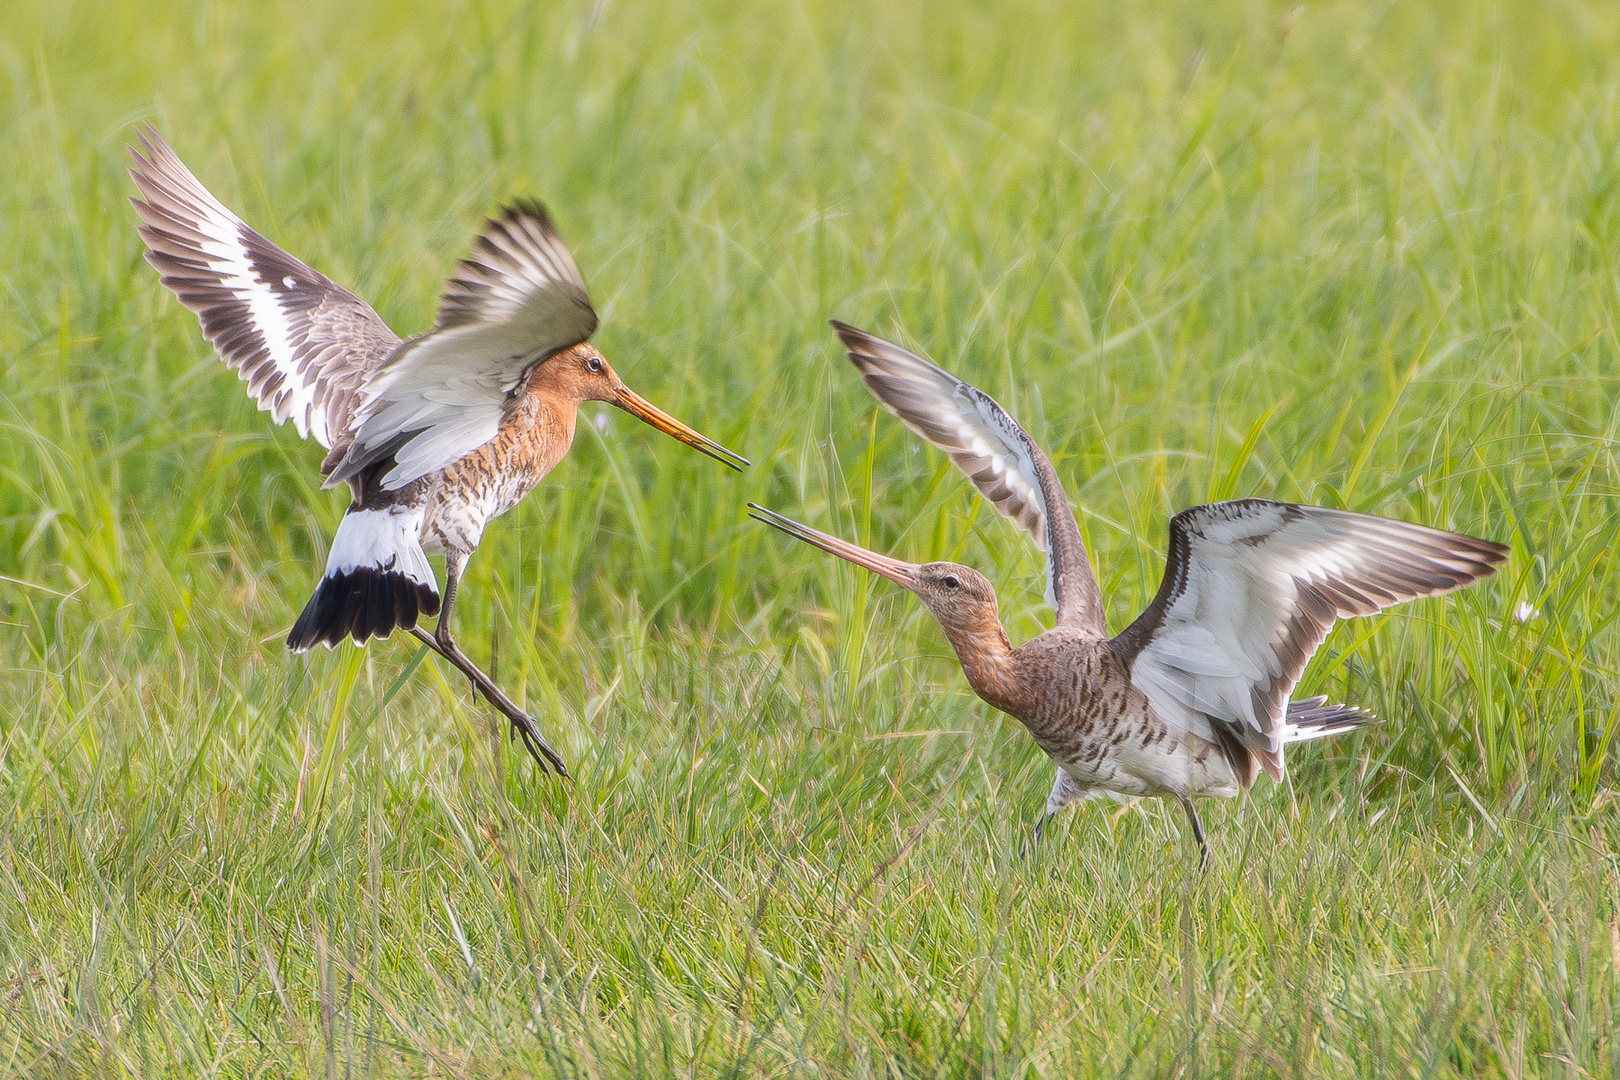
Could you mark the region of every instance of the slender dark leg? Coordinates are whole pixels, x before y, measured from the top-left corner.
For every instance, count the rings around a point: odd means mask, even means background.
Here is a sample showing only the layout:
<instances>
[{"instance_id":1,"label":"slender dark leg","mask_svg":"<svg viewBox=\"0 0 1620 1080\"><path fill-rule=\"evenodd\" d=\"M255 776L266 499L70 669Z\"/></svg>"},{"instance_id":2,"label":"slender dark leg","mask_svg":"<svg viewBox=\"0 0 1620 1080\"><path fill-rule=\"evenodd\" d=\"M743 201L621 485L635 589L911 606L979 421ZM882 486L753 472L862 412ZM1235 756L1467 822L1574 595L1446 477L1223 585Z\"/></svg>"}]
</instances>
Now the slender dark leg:
<instances>
[{"instance_id":1,"label":"slender dark leg","mask_svg":"<svg viewBox=\"0 0 1620 1080\"><path fill-rule=\"evenodd\" d=\"M1026 858L1036 845L1041 842L1047 823L1056 816L1056 812L1043 811L1033 832L1033 838L1027 847L1021 843L1019 856L1021 861Z\"/></svg>"},{"instance_id":2,"label":"slender dark leg","mask_svg":"<svg viewBox=\"0 0 1620 1080\"><path fill-rule=\"evenodd\" d=\"M516 705L457 646L450 634L450 618L461 571L465 563L465 555L447 557L447 576L445 593L435 630L431 635L419 625L410 630L414 636L456 667L471 680L476 693L482 693L489 702L509 720L514 736L521 736L525 747L544 772L548 766L566 779L570 775L562 758L544 739L535 720Z\"/></svg>"},{"instance_id":3,"label":"slender dark leg","mask_svg":"<svg viewBox=\"0 0 1620 1080\"><path fill-rule=\"evenodd\" d=\"M1200 857L1199 864L1200 870L1206 870L1210 856L1209 849L1201 822L1190 797L1183 795L1176 795L1188 817L1195 837L1200 847Z\"/></svg>"},{"instance_id":4,"label":"slender dark leg","mask_svg":"<svg viewBox=\"0 0 1620 1080\"><path fill-rule=\"evenodd\" d=\"M1086 797L1085 790L1059 767L1052 789L1034 831L1033 843L1039 843L1049 822L1061 811L1073 802Z\"/></svg>"}]
</instances>

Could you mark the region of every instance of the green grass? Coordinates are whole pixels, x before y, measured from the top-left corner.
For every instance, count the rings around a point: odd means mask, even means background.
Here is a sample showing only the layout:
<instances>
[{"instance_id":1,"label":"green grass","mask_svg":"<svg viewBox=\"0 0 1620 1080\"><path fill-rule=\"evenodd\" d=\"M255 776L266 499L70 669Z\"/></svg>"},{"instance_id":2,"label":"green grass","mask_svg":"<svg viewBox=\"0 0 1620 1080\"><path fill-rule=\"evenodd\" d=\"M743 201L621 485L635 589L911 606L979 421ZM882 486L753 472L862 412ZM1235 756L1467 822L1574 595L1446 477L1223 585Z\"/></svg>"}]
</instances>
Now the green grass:
<instances>
[{"instance_id":1,"label":"green grass","mask_svg":"<svg viewBox=\"0 0 1620 1080\"><path fill-rule=\"evenodd\" d=\"M1620 564L1620 24L1605 3L991 3L707 3L154 5L21 0L0 24L0 1074L39 1076L1620 1076ZM1175 805L1077 809L1021 861L1051 772L1019 727L972 697L931 619L911 597L744 519L749 498L908 558L959 558L994 579L1015 642L1043 626L1039 557L936 455L876 408L834 345L828 315L900 337L994 394L1045 444L1070 488L1118 630L1156 589L1169 514L1207 499L1252 494L1348 506L1500 538L1514 547L1504 573L1474 590L1338 628L1300 687L1377 709L1382 727L1290 754L1291 780L1204 809L1217 861L1200 876ZM598 343L634 388L755 461L742 477L616 414L487 535L457 610L460 639L536 709L578 781L541 779L459 680L401 640L298 659L280 641L312 587L344 499L318 490L319 449L264 421L139 255L123 152L140 120L152 120L208 185L271 237L368 298L401 333L426 328L447 268L501 198L537 194L555 210L604 315Z\"/></svg>"}]
</instances>

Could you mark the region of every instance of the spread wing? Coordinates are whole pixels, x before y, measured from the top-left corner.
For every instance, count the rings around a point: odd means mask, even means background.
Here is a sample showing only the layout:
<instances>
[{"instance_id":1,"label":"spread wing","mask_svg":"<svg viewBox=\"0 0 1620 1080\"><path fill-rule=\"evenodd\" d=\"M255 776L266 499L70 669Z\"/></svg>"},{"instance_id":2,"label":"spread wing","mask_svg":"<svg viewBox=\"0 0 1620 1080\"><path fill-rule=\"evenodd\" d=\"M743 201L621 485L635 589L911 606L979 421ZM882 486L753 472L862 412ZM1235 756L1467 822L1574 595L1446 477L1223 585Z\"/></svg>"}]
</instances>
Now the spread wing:
<instances>
[{"instance_id":1,"label":"spread wing","mask_svg":"<svg viewBox=\"0 0 1620 1080\"><path fill-rule=\"evenodd\" d=\"M946 453L999 512L1027 532L1047 558L1047 598L1057 611L1059 625L1071 625L1100 637L1106 634L1100 594L1072 511L1047 456L1006 411L988 395L927 360L899 346L834 320L832 324L872 394L916 433Z\"/></svg>"},{"instance_id":2,"label":"spread wing","mask_svg":"<svg viewBox=\"0 0 1620 1080\"><path fill-rule=\"evenodd\" d=\"M1246 784L1262 766L1274 777L1280 777L1287 701L1306 664L1337 618L1371 615L1393 604L1457 589L1494 573L1509 549L1497 543L1392 520L1338 510L1253 499L1188 508L1171 519L1168 567L1154 602L1114 642L1130 666L1132 682L1163 720L1218 744L1249 762Z\"/></svg>"},{"instance_id":3,"label":"spread wing","mask_svg":"<svg viewBox=\"0 0 1620 1080\"><path fill-rule=\"evenodd\" d=\"M247 384L250 393L278 424L291 418L301 436L312 437L328 449L345 446L360 384L400 341L370 306L261 236L224 207L194 176L150 126L139 133L144 153L131 149L136 163L130 172L141 197L130 199L142 223L138 230L147 247L146 259L162 274L162 282L199 318L205 335L223 359Z\"/></svg>"},{"instance_id":4,"label":"spread wing","mask_svg":"<svg viewBox=\"0 0 1620 1080\"><path fill-rule=\"evenodd\" d=\"M352 477L372 464L393 457L393 467L381 478L384 489L396 489L452 463L494 437L511 393L531 364L588 339L598 323L578 268L540 204L518 201L490 222L444 292L435 330L402 344L364 391L365 399L355 419L355 440L346 458L328 480L329 486Z\"/></svg>"}]
</instances>

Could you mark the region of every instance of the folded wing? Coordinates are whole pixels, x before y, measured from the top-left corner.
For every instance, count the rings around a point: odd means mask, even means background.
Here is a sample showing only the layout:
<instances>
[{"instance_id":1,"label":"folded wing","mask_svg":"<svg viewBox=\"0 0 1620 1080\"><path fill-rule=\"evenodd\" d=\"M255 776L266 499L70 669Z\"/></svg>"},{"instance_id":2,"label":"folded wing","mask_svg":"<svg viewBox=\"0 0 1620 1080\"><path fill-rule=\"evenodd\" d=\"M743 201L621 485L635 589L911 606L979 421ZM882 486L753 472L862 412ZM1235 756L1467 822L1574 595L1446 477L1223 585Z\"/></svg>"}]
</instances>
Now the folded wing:
<instances>
[{"instance_id":1,"label":"folded wing","mask_svg":"<svg viewBox=\"0 0 1620 1080\"><path fill-rule=\"evenodd\" d=\"M1399 602L1448 592L1493 574L1509 550L1497 543L1397 521L1332 509L1247 499L1190 508L1171 519L1169 557L1163 582L1152 604L1114 642L1131 669L1131 680L1163 720L1224 747L1245 784L1252 783L1260 767L1280 778L1288 697L1336 618L1370 615Z\"/></svg>"},{"instance_id":2,"label":"folded wing","mask_svg":"<svg viewBox=\"0 0 1620 1080\"><path fill-rule=\"evenodd\" d=\"M399 341L370 306L261 236L222 205L194 176L149 126L139 134L144 152L131 150L136 162L130 173L142 197L131 200L142 223L138 231L147 246L146 258L162 275L162 281L200 320L205 336L246 383L250 393L278 424L291 418L300 435L341 451L348 443L349 422L358 402L358 390L368 373L378 367Z\"/></svg>"},{"instance_id":3,"label":"folded wing","mask_svg":"<svg viewBox=\"0 0 1620 1080\"><path fill-rule=\"evenodd\" d=\"M496 436L509 396L531 365L558 351L588 340L598 322L577 266L539 203L519 202L505 208L487 227L446 288L434 331L400 345L365 390L351 449L327 482L330 487L391 456L394 464L381 480L384 489L395 489L449 465Z\"/></svg>"},{"instance_id":4,"label":"folded wing","mask_svg":"<svg viewBox=\"0 0 1620 1080\"><path fill-rule=\"evenodd\" d=\"M835 320L832 324L870 391L883 405L919 435L945 452L998 511L1028 533L1039 549L1047 553L1047 598L1057 611L1059 625L1070 625L1100 637L1106 633L1099 592L1071 508L1047 456L999 404L981 391L913 352Z\"/></svg>"}]
</instances>

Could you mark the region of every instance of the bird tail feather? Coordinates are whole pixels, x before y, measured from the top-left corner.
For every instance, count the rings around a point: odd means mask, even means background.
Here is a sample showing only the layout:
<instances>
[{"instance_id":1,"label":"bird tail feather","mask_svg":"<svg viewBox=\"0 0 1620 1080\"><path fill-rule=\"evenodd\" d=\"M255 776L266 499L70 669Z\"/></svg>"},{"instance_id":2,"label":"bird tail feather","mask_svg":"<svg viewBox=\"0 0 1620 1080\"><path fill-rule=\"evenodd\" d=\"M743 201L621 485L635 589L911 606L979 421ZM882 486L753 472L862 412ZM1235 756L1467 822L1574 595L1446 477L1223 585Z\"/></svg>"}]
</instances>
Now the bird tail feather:
<instances>
[{"instance_id":1,"label":"bird tail feather","mask_svg":"<svg viewBox=\"0 0 1620 1080\"><path fill-rule=\"evenodd\" d=\"M303 652L320 643L332 648L349 636L362 646L370 637L385 638L395 629L414 629L420 616L436 616L440 609L440 598L434 574L419 540L422 510L392 506L376 509L350 508L336 532L324 576L289 634L287 645L294 652Z\"/></svg>"},{"instance_id":2,"label":"bird tail feather","mask_svg":"<svg viewBox=\"0 0 1620 1080\"><path fill-rule=\"evenodd\" d=\"M1377 722L1373 713L1359 707L1341 704L1329 705L1325 695L1289 703L1283 731L1283 743L1292 743L1333 736L1358 729Z\"/></svg>"}]
</instances>

